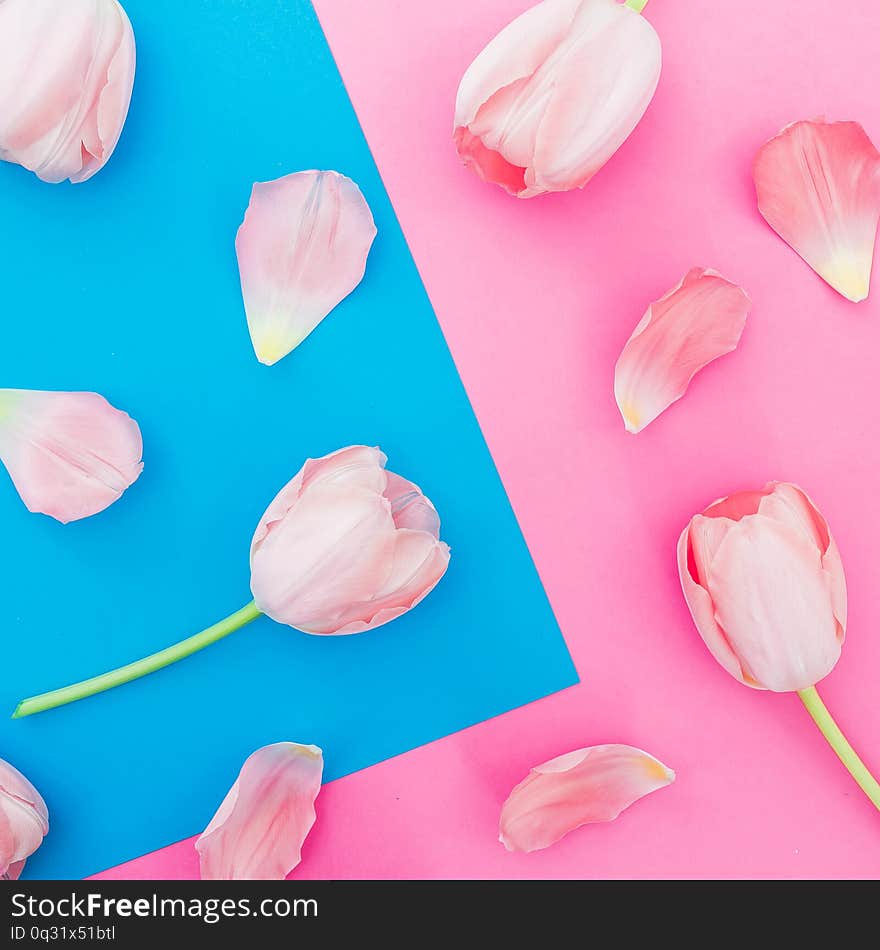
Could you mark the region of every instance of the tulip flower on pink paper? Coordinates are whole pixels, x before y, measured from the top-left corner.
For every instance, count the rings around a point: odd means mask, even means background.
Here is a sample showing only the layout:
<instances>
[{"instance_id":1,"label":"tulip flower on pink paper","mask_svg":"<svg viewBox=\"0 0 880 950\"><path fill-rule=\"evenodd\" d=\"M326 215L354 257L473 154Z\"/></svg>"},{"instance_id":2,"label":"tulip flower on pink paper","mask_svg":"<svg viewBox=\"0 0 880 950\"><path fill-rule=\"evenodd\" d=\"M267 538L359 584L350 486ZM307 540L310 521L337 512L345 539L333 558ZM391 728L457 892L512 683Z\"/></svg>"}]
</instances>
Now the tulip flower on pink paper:
<instances>
[{"instance_id":1,"label":"tulip flower on pink paper","mask_svg":"<svg viewBox=\"0 0 880 950\"><path fill-rule=\"evenodd\" d=\"M615 397L627 430L636 434L685 393L693 376L710 362L737 348L751 303L742 289L712 269L694 268L672 290L650 305L625 346L616 364L614 383Z\"/></svg>"},{"instance_id":2,"label":"tulip flower on pink paper","mask_svg":"<svg viewBox=\"0 0 880 950\"><path fill-rule=\"evenodd\" d=\"M195 845L200 857L200 875L202 880L282 880L300 863L302 846L316 819L314 804L321 787L323 767L323 753L317 746L280 742L257 750L245 762L238 777L208 826Z\"/></svg>"},{"instance_id":3,"label":"tulip flower on pink paper","mask_svg":"<svg viewBox=\"0 0 880 950\"><path fill-rule=\"evenodd\" d=\"M849 300L859 302L868 296L878 222L880 218L880 154L857 122L829 122L818 120L794 122L760 148L753 169L759 210L770 226L832 287Z\"/></svg>"},{"instance_id":4,"label":"tulip flower on pink paper","mask_svg":"<svg viewBox=\"0 0 880 950\"><path fill-rule=\"evenodd\" d=\"M611 821L640 798L674 782L675 773L649 754L627 745L611 744L584 748L562 755L531 769L530 774L514 788L502 808L500 823L500 840L509 851L532 852L554 844L571 831L589 823Z\"/></svg>"},{"instance_id":5,"label":"tulip flower on pink paper","mask_svg":"<svg viewBox=\"0 0 880 950\"><path fill-rule=\"evenodd\" d=\"M318 635L346 635L375 629L412 609L434 589L447 570L451 550L439 537L440 519L433 505L417 485L385 469L386 457L377 447L353 446L309 461L276 497L259 522L251 545L251 588L254 600L228 617L168 649L98 677L21 701L13 716L17 719L90 696L156 671L219 640L263 614L306 633Z\"/></svg>"},{"instance_id":6,"label":"tulip flower on pink paper","mask_svg":"<svg viewBox=\"0 0 880 950\"><path fill-rule=\"evenodd\" d=\"M119 499L124 491L137 480L143 468L141 434L137 423L125 413L113 407L100 395L87 392L49 392L18 390L0 390L0 457L29 511L44 513L65 524L98 513Z\"/></svg>"},{"instance_id":7,"label":"tulip flower on pink paper","mask_svg":"<svg viewBox=\"0 0 880 950\"><path fill-rule=\"evenodd\" d=\"M116 146L128 112L135 70L135 40L129 19L117 0L4 0L0 5L0 159L24 166L45 181L55 183L68 179L75 183L86 181L104 166Z\"/></svg>"},{"instance_id":8,"label":"tulip flower on pink paper","mask_svg":"<svg viewBox=\"0 0 880 950\"><path fill-rule=\"evenodd\" d=\"M266 183L256 183L236 241L242 291L251 338L258 360L270 366L294 350L362 280L369 251L377 232L371 212L356 183L334 171L303 171Z\"/></svg>"},{"instance_id":9,"label":"tulip flower on pink paper","mask_svg":"<svg viewBox=\"0 0 880 950\"><path fill-rule=\"evenodd\" d=\"M516 18L487 45L464 74L457 95L453 138L461 160L486 181L497 184L511 194L524 198L583 187L620 147L638 123L654 95L661 69L661 44L652 26L640 13L647 0L545 0Z\"/></svg>"},{"instance_id":10,"label":"tulip flower on pink paper","mask_svg":"<svg viewBox=\"0 0 880 950\"><path fill-rule=\"evenodd\" d=\"M712 503L702 513L695 515L680 536L677 553L679 573L684 596L701 637L719 664L742 684L758 689L797 693L839 757L875 805L880 809L880 787L850 746L824 706L814 686L836 666L845 637L847 614L847 592L841 556L825 519L804 491L790 483L772 482L759 490L741 491Z\"/></svg>"},{"instance_id":11,"label":"tulip flower on pink paper","mask_svg":"<svg viewBox=\"0 0 880 950\"><path fill-rule=\"evenodd\" d=\"M44 801L32 784L12 765L0 758L0 878L8 880L18 880L27 860L38 849L49 829L48 812Z\"/></svg>"}]
</instances>

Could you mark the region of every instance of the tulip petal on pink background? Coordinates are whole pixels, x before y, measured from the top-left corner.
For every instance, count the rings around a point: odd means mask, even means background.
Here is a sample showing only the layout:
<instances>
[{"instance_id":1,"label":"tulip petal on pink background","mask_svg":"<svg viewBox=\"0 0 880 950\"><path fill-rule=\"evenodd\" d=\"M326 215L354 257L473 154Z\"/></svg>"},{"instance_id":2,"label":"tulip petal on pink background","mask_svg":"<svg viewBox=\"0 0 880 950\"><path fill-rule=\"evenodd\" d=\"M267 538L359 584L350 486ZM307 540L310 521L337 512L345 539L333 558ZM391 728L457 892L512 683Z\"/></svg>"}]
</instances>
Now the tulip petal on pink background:
<instances>
[{"instance_id":1,"label":"tulip petal on pink background","mask_svg":"<svg viewBox=\"0 0 880 950\"><path fill-rule=\"evenodd\" d=\"M270 366L291 352L363 280L368 252L377 233L371 211L357 185L350 179L334 171L301 171L273 181L254 184L244 221L237 234L236 245L244 303L252 342L259 361Z\"/></svg>"},{"instance_id":2,"label":"tulip petal on pink background","mask_svg":"<svg viewBox=\"0 0 880 950\"><path fill-rule=\"evenodd\" d=\"M614 383L615 397L627 430L632 433L639 432L674 402L684 395L693 376L710 362L737 348L750 307L750 300L744 290L711 269L692 268L675 287L650 305L625 346L616 364Z\"/></svg>"},{"instance_id":3,"label":"tulip petal on pink background","mask_svg":"<svg viewBox=\"0 0 880 950\"><path fill-rule=\"evenodd\" d=\"M878 221L880 217L880 155L860 124L851 121L829 122L821 120L794 122L762 146L755 159L753 170L759 210L770 226L832 287L849 300L858 302L868 297Z\"/></svg>"},{"instance_id":4,"label":"tulip petal on pink background","mask_svg":"<svg viewBox=\"0 0 880 950\"><path fill-rule=\"evenodd\" d=\"M0 390L0 457L28 510L48 514L64 524L96 514L118 500L126 489L135 482L143 470L141 434L137 423L98 394L17 390Z\"/></svg>"},{"instance_id":5,"label":"tulip petal on pink background","mask_svg":"<svg viewBox=\"0 0 880 950\"><path fill-rule=\"evenodd\" d=\"M509 851L530 852L548 847L584 824L610 821L642 797L674 782L675 773L649 754L627 745L609 744L580 749L560 756L532 769L527 777L513 789L502 808L500 823L500 840Z\"/></svg>"},{"instance_id":6,"label":"tulip petal on pink background","mask_svg":"<svg viewBox=\"0 0 880 950\"><path fill-rule=\"evenodd\" d=\"M4 0L0 5L0 158L26 167L46 182L84 182L106 164L118 141L128 112L135 72L135 41L130 21L117 0Z\"/></svg>"},{"instance_id":7,"label":"tulip petal on pink background","mask_svg":"<svg viewBox=\"0 0 880 950\"><path fill-rule=\"evenodd\" d=\"M282 880L300 863L302 846L316 819L314 804L321 787L323 768L323 752L316 746L282 742L258 749L245 762L238 777L210 823L195 845L200 857L201 879L206 880Z\"/></svg>"},{"instance_id":8,"label":"tulip petal on pink background","mask_svg":"<svg viewBox=\"0 0 880 950\"><path fill-rule=\"evenodd\" d=\"M715 502L691 520L678 541L678 563L683 592L698 630L714 657L733 676L748 686L780 692L802 690L814 685L831 671L839 658L845 635L847 612L846 584L839 552L821 513L801 489L788 483L769 483L762 491L740 492Z\"/></svg>"},{"instance_id":9,"label":"tulip petal on pink background","mask_svg":"<svg viewBox=\"0 0 880 950\"><path fill-rule=\"evenodd\" d=\"M511 194L524 198L583 187L630 135L650 103L660 77L661 43L650 23L632 9L614 0L545 0L510 23L480 53L463 76L457 95L453 138L461 160L486 181L498 184Z\"/></svg>"},{"instance_id":10,"label":"tulip petal on pink background","mask_svg":"<svg viewBox=\"0 0 880 950\"><path fill-rule=\"evenodd\" d=\"M252 591L257 607L273 619L312 634L351 634L373 629L399 616L418 604L435 587L449 566L450 548L439 539L440 518L428 498L411 482L385 470L386 456L375 447L353 446L308 462L270 504L255 532L251 550Z\"/></svg>"},{"instance_id":11,"label":"tulip petal on pink background","mask_svg":"<svg viewBox=\"0 0 880 950\"><path fill-rule=\"evenodd\" d=\"M8 762L0 759L0 878L5 877L12 880L18 879L28 857L38 849L49 829L48 812L45 802L30 782Z\"/></svg>"}]
</instances>

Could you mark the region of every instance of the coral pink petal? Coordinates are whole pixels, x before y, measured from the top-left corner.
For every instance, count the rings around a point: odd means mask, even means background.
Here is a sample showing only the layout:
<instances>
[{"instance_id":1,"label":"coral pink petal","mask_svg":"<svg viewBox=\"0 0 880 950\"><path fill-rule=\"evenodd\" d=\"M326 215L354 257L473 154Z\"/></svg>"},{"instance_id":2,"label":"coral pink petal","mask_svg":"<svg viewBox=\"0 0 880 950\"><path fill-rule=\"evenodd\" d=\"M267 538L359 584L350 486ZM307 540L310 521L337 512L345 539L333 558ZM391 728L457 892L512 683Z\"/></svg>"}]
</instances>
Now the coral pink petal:
<instances>
[{"instance_id":1,"label":"coral pink petal","mask_svg":"<svg viewBox=\"0 0 880 950\"><path fill-rule=\"evenodd\" d=\"M434 506L415 484L389 471L384 494L391 504L391 512L397 529L407 529L426 532L438 540L440 531L440 518Z\"/></svg>"},{"instance_id":2,"label":"coral pink petal","mask_svg":"<svg viewBox=\"0 0 880 950\"><path fill-rule=\"evenodd\" d=\"M247 759L237 779L204 833L198 839L195 846L199 854L202 880L282 880L300 863L302 846L316 819L314 804L321 787L323 760L322 751L315 746L284 742L261 748Z\"/></svg>"},{"instance_id":3,"label":"coral pink petal","mask_svg":"<svg viewBox=\"0 0 880 950\"><path fill-rule=\"evenodd\" d=\"M533 156L534 179L531 183L543 191L563 191L584 186L628 138L644 114L652 99L660 77L662 57L660 40L652 25L645 17L626 7L606 0L591 0L582 5L576 17L574 31L578 38L575 48L569 52L566 69L562 69L538 129ZM576 26L579 20L584 21L581 30Z\"/></svg>"},{"instance_id":4,"label":"coral pink petal","mask_svg":"<svg viewBox=\"0 0 880 950\"><path fill-rule=\"evenodd\" d=\"M531 852L551 846L571 831L585 824L613 820L625 809L644 796L674 782L675 774L654 757L638 749L624 745L599 745L568 753L532 769L528 777L514 788L502 808L500 822L500 840L509 851Z\"/></svg>"},{"instance_id":5,"label":"coral pink petal","mask_svg":"<svg viewBox=\"0 0 880 950\"><path fill-rule=\"evenodd\" d=\"M614 391L627 431L637 433L686 392L690 381L698 371L717 358L735 349L743 331L750 304L749 298L743 290L713 270L694 268L665 296L651 304L622 351L615 368Z\"/></svg>"},{"instance_id":6,"label":"coral pink petal","mask_svg":"<svg viewBox=\"0 0 880 950\"><path fill-rule=\"evenodd\" d=\"M812 686L832 669L840 655L841 645L838 620L833 612L827 579L821 565L821 552L800 526L796 527L759 514L745 517L728 530L708 569L708 589L712 599L717 623L735 643L740 662L759 685L774 691L792 691Z\"/></svg>"},{"instance_id":7,"label":"coral pink petal","mask_svg":"<svg viewBox=\"0 0 880 950\"><path fill-rule=\"evenodd\" d=\"M768 223L823 279L845 297L855 302L865 299L868 295L878 221L880 217L880 154L857 122L829 122L818 120L794 122L760 148L755 160L753 170L759 210Z\"/></svg>"},{"instance_id":8,"label":"coral pink petal","mask_svg":"<svg viewBox=\"0 0 880 950\"><path fill-rule=\"evenodd\" d=\"M236 240L242 291L252 341L258 360L268 365L276 363L304 340L343 298L352 292L364 277L367 257L376 233L372 214L356 183L334 171L304 171L253 186L250 202Z\"/></svg>"},{"instance_id":9,"label":"coral pink petal","mask_svg":"<svg viewBox=\"0 0 880 950\"><path fill-rule=\"evenodd\" d=\"M0 456L25 504L31 511L44 513L66 523L98 513L120 498L122 494L139 476L142 470L142 438L137 424L126 414L114 408L102 397L94 393L77 393L0 390Z\"/></svg>"}]
</instances>

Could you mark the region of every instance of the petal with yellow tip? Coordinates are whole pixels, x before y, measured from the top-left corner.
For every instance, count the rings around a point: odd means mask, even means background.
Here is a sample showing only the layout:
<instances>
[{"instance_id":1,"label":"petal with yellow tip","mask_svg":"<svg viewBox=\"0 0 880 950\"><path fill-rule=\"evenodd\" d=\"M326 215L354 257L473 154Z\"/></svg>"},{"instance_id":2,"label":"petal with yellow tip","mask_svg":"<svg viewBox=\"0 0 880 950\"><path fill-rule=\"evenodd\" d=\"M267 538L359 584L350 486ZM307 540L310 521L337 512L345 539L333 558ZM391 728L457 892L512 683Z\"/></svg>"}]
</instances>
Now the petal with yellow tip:
<instances>
[{"instance_id":1,"label":"petal with yellow tip","mask_svg":"<svg viewBox=\"0 0 880 950\"><path fill-rule=\"evenodd\" d=\"M880 155L860 124L852 121L830 122L819 120L794 122L767 142L756 155L753 171L759 210L770 226L831 286L850 301L859 302L868 296L877 228L880 217Z\"/></svg>"},{"instance_id":2,"label":"petal with yellow tip","mask_svg":"<svg viewBox=\"0 0 880 950\"><path fill-rule=\"evenodd\" d=\"M736 348L742 334L751 302L744 290L711 269L692 268L672 290L650 305L625 346L616 364L614 383L615 397L627 430L636 434L685 393L693 376L710 362Z\"/></svg>"},{"instance_id":3,"label":"petal with yellow tip","mask_svg":"<svg viewBox=\"0 0 880 950\"><path fill-rule=\"evenodd\" d=\"M235 241L243 296L252 343L259 361L269 366L277 362L299 345L318 325L362 280L370 248L377 232L369 206L355 182L334 171L311 171L296 172L271 182L257 182L253 187L250 202Z\"/></svg>"},{"instance_id":4,"label":"petal with yellow tip","mask_svg":"<svg viewBox=\"0 0 880 950\"><path fill-rule=\"evenodd\" d=\"M627 745L609 744L583 748L557 757L532 769L527 777L515 787L502 807L500 822L500 840L509 851L531 852L545 848L557 842L568 833L585 824L612 821L624 810L644 796L674 782L675 773L646 752Z\"/></svg>"}]
</instances>

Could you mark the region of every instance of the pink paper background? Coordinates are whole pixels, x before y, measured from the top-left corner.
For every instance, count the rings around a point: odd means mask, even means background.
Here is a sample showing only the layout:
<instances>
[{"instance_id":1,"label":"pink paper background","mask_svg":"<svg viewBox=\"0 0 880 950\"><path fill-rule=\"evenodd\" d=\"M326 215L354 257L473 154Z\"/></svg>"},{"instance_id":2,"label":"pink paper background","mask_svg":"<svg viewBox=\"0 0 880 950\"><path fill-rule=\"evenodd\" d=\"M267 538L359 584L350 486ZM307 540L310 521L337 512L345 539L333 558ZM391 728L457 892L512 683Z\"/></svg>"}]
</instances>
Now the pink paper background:
<instances>
[{"instance_id":1,"label":"pink paper background","mask_svg":"<svg viewBox=\"0 0 880 950\"><path fill-rule=\"evenodd\" d=\"M838 763L794 697L756 693L737 684L716 665L700 642L684 607L675 572L674 543L688 516L718 495L776 478L802 483L826 513L842 550L850 588L850 636L839 666L821 687L827 702L870 765L880 771L880 617L878 379L880 372L880 286L867 303L852 306L830 290L764 225L755 208L749 167L756 148L786 122L817 115L858 119L880 144L879 17L875 3L808 0L698 4L684 0L653 0L645 11L663 39L664 68L656 98L635 134L584 192L519 203L460 168L449 138L458 78L485 41L528 4L527 0L315 0L322 22L583 679L580 686L326 786L297 877L874 877L880 872L880 826L875 812ZM687 396L637 437L625 433L612 397L613 363L645 307L695 265L713 266L745 287L755 303L739 350L699 375ZM615 823L583 829L542 854L508 855L496 841L499 805L532 765L579 746L616 740L647 748L678 772L677 783L640 803ZM108 877L197 877L193 846L185 842L104 874Z\"/></svg>"}]
</instances>

